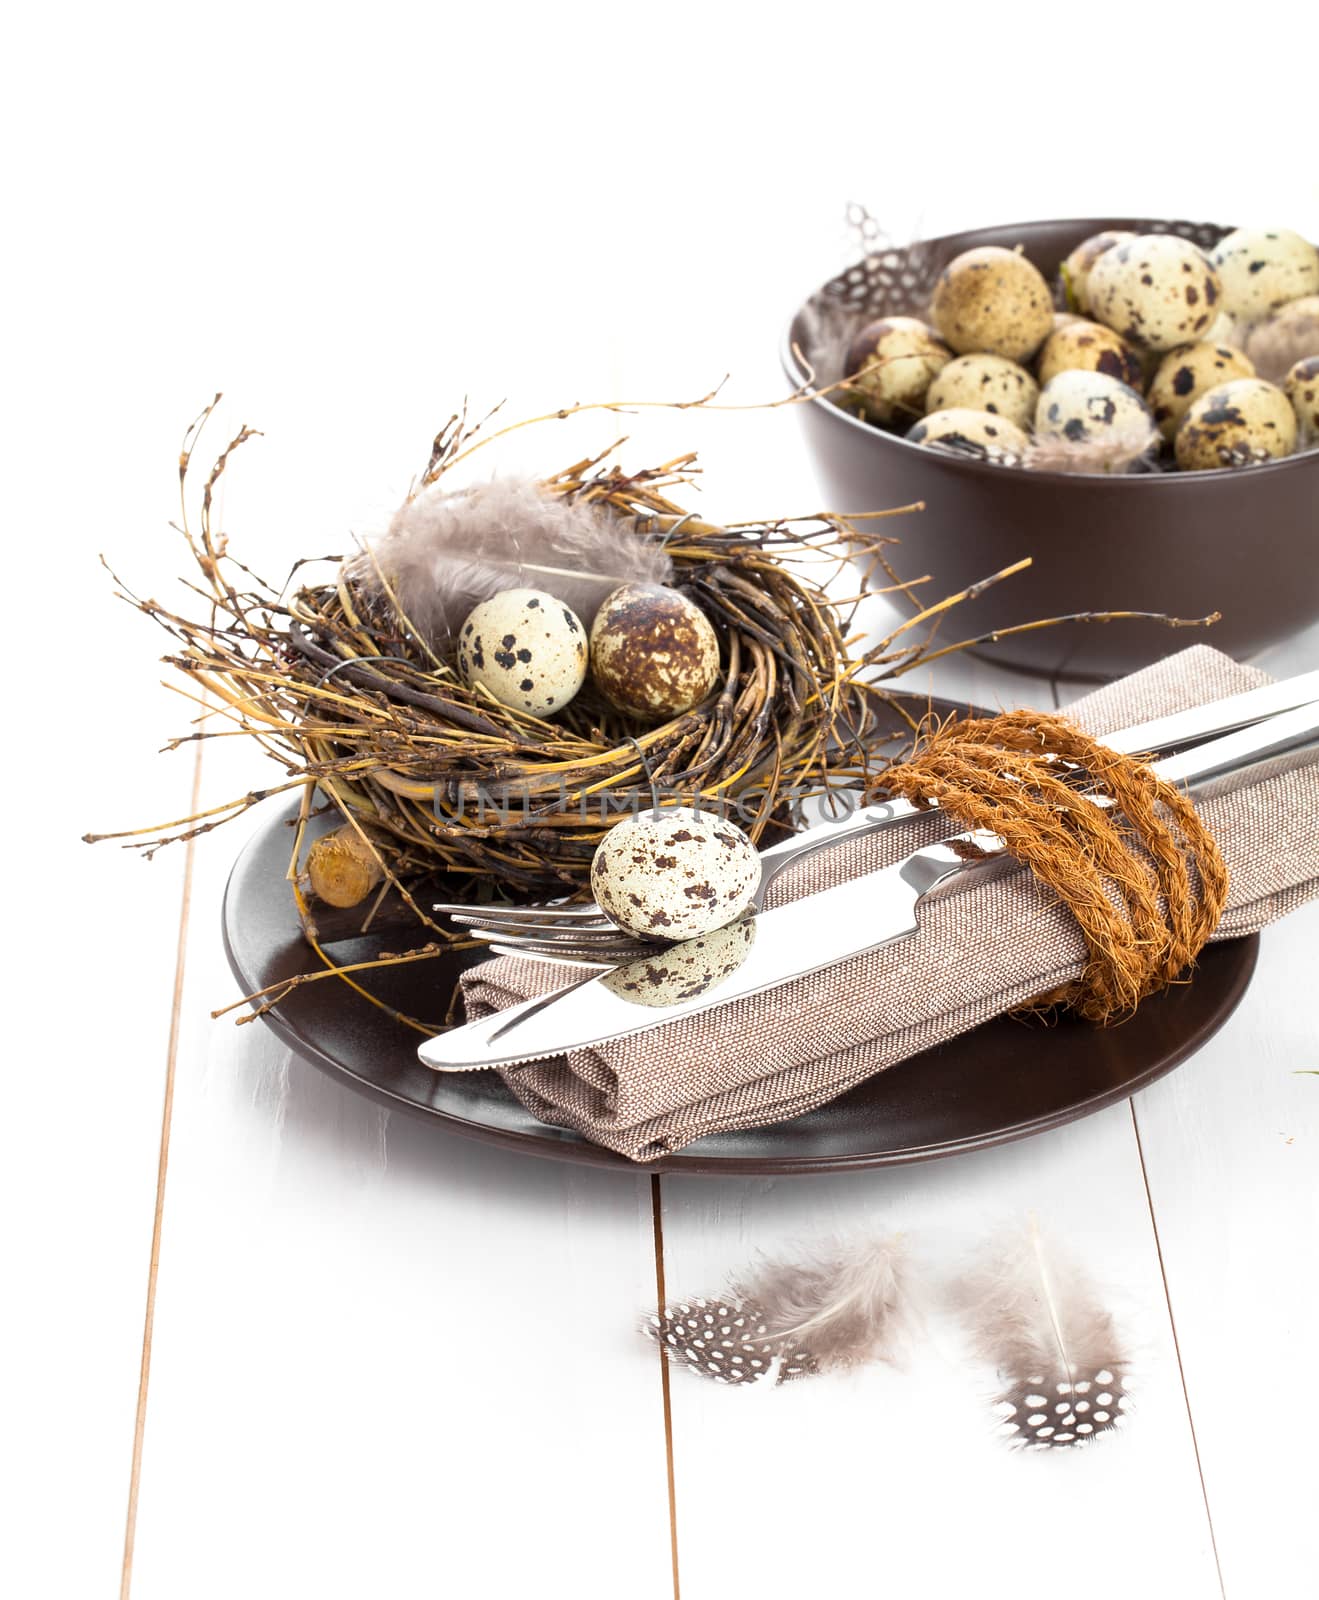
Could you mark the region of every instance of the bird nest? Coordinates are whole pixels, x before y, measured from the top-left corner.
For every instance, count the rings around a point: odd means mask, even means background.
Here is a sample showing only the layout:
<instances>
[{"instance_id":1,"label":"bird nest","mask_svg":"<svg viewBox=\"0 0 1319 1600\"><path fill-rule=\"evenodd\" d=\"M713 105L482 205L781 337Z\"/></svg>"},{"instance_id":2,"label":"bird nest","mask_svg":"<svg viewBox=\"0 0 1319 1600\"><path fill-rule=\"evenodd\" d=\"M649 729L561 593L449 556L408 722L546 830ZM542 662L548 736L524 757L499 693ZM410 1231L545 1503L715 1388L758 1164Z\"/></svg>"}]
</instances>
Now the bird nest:
<instances>
[{"instance_id":1,"label":"bird nest","mask_svg":"<svg viewBox=\"0 0 1319 1600\"><path fill-rule=\"evenodd\" d=\"M453 640L428 636L399 602L388 572L367 549L336 560L324 580L295 587L303 562L280 590L256 577L213 523L214 490L235 448L252 436L244 427L224 450L204 483L195 529L185 518L181 531L197 569L187 587L204 602L190 618L120 586L121 595L166 629L176 643L165 661L191 681L194 697L208 708L203 740L219 713L225 734L246 733L283 768L286 777L168 827L86 837L120 839L149 855L166 843L194 839L280 792L301 797L288 872L308 940L331 969L326 944L404 924L437 951L459 937L429 911L433 901L528 900L587 894L591 858L606 830L660 794L665 805L725 806L754 840L796 826L802 801L822 791L864 788L895 755L893 703L879 681L980 639L934 647L933 634L944 614L985 585L922 606L910 585L896 585L884 555L883 513L847 519L831 515L719 525L686 511L670 497L697 472L692 455L633 472L608 462L613 449L542 479L535 488L551 501L592 505L620 539L662 548L671 584L703 610L720 640L719 681L702 702L658 725L631 720L586 686L561 712L546 720L502 704L458 675ZM860 594L832 597L844 571L864 594L902 587L912 613L885 639L861 649L853 633ZM445 493L442 477L477 446L463 418L453 418L437 438L415 494ZM333 860L322 845L322 867L347 869L348 891L319 895L310 862L327 808L338 813ZM186 488L193 448L209 407L186 437L180 465Z\"/></svg>"}]
</instances>

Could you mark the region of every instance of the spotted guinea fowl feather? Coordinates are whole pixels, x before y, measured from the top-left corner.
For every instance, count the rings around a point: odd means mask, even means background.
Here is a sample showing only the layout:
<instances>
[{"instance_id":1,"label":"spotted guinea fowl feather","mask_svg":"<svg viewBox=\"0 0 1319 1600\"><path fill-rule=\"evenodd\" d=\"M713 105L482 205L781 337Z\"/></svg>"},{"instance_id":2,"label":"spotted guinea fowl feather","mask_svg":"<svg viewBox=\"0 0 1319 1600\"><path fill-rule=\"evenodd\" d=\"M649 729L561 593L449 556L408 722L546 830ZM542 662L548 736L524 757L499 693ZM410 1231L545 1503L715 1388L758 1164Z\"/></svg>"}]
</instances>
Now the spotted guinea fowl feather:
<instances>
[{"instance_id":1,"label":"spotted guinea fowl feather","mask_svg":"<svg viewBox=\"0 0 1319 1600\"><path fill-rule=\"evenodd\" d=\"M1025 1230L1001 1236L992 1242L975 1268L954 1286L953 1301L970 1326L976 1354L997 1369L999 1384L996 1403L1005 1431L1016 1445L1041 1449L1085 1443L1119 1426L1131 1403L1127 1391L1129 1363L1118 1328L1085 1271L1060 1248L1045 1241L1034 1218Z\"/></svg>"},{"instance_id":2,"label":"spotted guinea fowl feather","mask_svg":"<svg viewBox=\"0 0 1319 1600\"><path fill-rule=\"evenodd\" d=\"M682 1301L644 1319L642 1331L661 1345L672 1362L723 1384L746 1384L776 1371L776 1384L877 1360L896 1361L910 1320L910 1290L905 1249L898 1237L829 1241L810 1253L764 1262L731 1285L724 1297Z\"/></svg>"},{"instance_id":3,"label":"spotted guinea fowl feather","mask_svg":"<svg viewBox=\"0 0 1319 1600\"><path fill-rule=\"evenodd\" d=\"M567 603L588 625L602 601L614 589L627 582L666 582L672 566L658 541L640 536L630 523L592 504L547 494L532 479L498 478L459 493L430 488L401 506L386 531L347 564L346 578L369 599L381 599L387 583L408 621L430 642L438 644L457 631L474 605L504 590L534 587Z\"/></svg>"}]
</instances>

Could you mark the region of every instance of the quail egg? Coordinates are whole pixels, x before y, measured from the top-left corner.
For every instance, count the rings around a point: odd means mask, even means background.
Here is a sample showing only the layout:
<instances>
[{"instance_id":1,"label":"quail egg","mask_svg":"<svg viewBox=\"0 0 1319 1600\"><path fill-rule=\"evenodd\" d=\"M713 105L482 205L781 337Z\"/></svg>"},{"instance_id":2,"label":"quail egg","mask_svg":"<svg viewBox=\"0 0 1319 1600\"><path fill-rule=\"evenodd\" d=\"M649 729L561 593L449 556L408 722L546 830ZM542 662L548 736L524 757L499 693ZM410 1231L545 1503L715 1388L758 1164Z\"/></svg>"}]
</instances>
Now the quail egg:
<instances>
[{"instance_id":1,"label":"quail egg","mask_svg":"<svg viewBox=\"0 0 1319 1600\"><path fill-rule=\"evenodd\" d=\"M930 414L911 429L906 436L911 442L999 465L1019 464L1029 443L1026 433L1006 417L962 407L954 407Z\"/></svg>"},{"instance_id":2,"label":"quail egg","mask_svg":"<svg viewBox=\"0 0 1319 1600\"><path fill-rule=\"evenodd\" d=\"M1285 229L1240 228L1227 235L1214 249L1210 258L1218 272L1222 286L1224 306L1229 313L1245 321L1257 321L1292 300L1319 292L1319 249L1297 234Z\"/></svg>"},{"instance_id":3,"label":"quail egg","mask_svg":"<svg viewBox=\"0 0 1319 1600\"><path fill-rule=\"evenodd\" d=\"M958 353L991 352L1022 363L1032 357L1051 331L1054 310L1049 285L1036 267L1021 253L996 246L983 246L966 251L954 259L939 276L931 304L931 316L940 337Z\"/></svg>"},{"instance_id":4,"label":"quail egg","mask_svg":"<svg viewBox=\"0 0 1319 1600\"><path fill-rule=\"evenodd\" d=\"M1311 356L1298 361L1290 370L1284 382L1284 390L1296 414L1299 440L1306 446L1319 442L1319 356Z\"/></svg>"},{"instance_id":5,"label":"quail egg","mask_svg":"<svg viewBox=\"0 0 1319 1600\"><path fill-rule=\"evenodd\" d=\"M1166 440L1172 440L1180 423L1194 401L1207 390L1232 379L1255 376L1255 368L1247 356L1233 347L1206 342L1199 342L1176 347L1163 357L1149 389L1148 402L1155 420Z\"/></svg>"},{"instance_id":6,"label":"quail egg","mask_svg":"<svg viewBox=\"0 0 1319 1600\"><path fill-rule=\"evenodd\" d=\"M1040 352L1037 370L1040 384L1046 384L1062 370L1087 370L1101 372L1133 387L1140 387L1142 379L1142 366L1139 352L1108 327L1087 320L1077 320L1051 334Z\"/></svg>"},{"instance_id":7,"label":"quail egg","mask_svg":"<svg viewBox=\"0 0 1319 1600\"><path fill-rule=\"evenodd\" d=\"M718 680L720 661L719 643L713 627L701 608L675 589L655 583L630 583L613 590L601 606L591 627L589 644L592 678L603 696L618 709L642 719L657 721L672 717L705 699Z\"/></svg>"},{"instance_id":8,"label":"quail egg","mask_svg":"<svg viewBox=\"0 0 1319 1600\"><path fill-rule=\"evenodd\" d=\"M1107 230L1089 237L1071 251L1062 264L1061 273L1068 303L1082 313L1088 313L1087 287L1090 274L1101 255L1116 245L1130 241L1137 237L1133 232L1119 230Z\"/></svg>"},{"instance_id":9,"label":"quail egg","mask_svg":"<svg viewBox=\"0 0 1319 1600\"><path fill-rule=\"evenodd\" d=\"M979 353L959 357L949 362L932 381L926 397L927 411L934 412L957 408L982 411L1002 416L1024 429L1030 426L1038 393L1038 384L1026 369L1002 356Z\"/></svg>"},{"instance_id":10,"label":"quail egg","mask_svg":"<svg viewBox=\"0 0 1319 1600\"><path fill-rule=\"evenodd\" d=\"M1281 381L1296 361L1312 355L1319 355L1319 295L1309 295L1290 302L1279 309L1274 315L1250 330L1244 347L1255 365L1258 375L1270 381Z\"/></svg>"},{"instance_id":11,"label":"quail egg","mask_svg":"<svg viewBox=\"0 0 1319 1600\"><path fill-rule=\"evenodd\" d=\"M1150 416L1142 399L1131 387L1101 372L1073 369L1060 372L1044 386L1037 406L1035 423L1037 435L1079 443L1097 443L1111 437L1124 437L1150 427Z\"/></svg>"},{"instance_id":12,"label":"quail egg","mask_svg":"<svg viewBox=\"0 0 1319 1600\"><path fill-rule=\"evenodd\" d=\"M1106 251L1097 261L1089 278L1088 291L1092 315L1132 343L1153 350L1165 350L1200 338L1219 315L1221 290L1218 275L1203 253L1191 243L1174 235L1143 235Z\"/></svg>"},{"instance_id":13,"label":"quail egg","mask_svg":"<svg viewBox=\"0 0 1319 1600\"><path fill-rule=\"evenodd\" d=\"M1289 455L1296 444L1297 417L1288 398L1277 386L1256 378L1239 378L1215 387L1200 396L1189 409L1174 439L1177 464L1186 471L1241 467Z\"/></svg>"},{"instance_id":14,"label":"quail egg","mask_svg":"<svg viewBox=\"0 0 1319 1600\"><path fill-rule=\"evenodd\" d=\"M874 423L906 422L924 413L926 392L932 379L953 356L928 325L912 317L894 316L870 322L853 339L847 353L846 370L854 379L843 394L865 418Z\"/></svg>"},{"instance_id":15,"label":"quail egg","mask_svg":"<svg viewBox=\"0 0 1319 1600\"><path fill-rule=\"evenodd\" d=\"M640 936L663 941L692 939L729 924L747 908L762 873L759 855L742 829L712 813L679 808L643 813L620 822L611 828L595 851L590 872L592 890L597 904L621 927Z\"/></svg>"},{"instance_id":16,"label":"quail egg","mask_svg":"<svg viewBox=\"0 0 1319 1600\"><path fill-rule=\"evenodd\" d=\"M498 594L474 607L459 631L457 662L460 675L470 687L482 686L503 705L541 718L560 710L571 701L585 681L588 659L586 630L577 614L551 594L531 589L511 589Z\"/></svg>"},{"instance_id":17,"label":"quail egg","mask_svg":"<svg viewBox=\"0 0 1319 1600\"><path fill-rule=\"evenodd\" d=\"M622 999L644 1006L661 1008L698 996L722 983L744 964L756 937L756 918L745 918L701 936L656 949L654 954L636 959L600 976L601 985Z\"/></svg>"}]
</instances>

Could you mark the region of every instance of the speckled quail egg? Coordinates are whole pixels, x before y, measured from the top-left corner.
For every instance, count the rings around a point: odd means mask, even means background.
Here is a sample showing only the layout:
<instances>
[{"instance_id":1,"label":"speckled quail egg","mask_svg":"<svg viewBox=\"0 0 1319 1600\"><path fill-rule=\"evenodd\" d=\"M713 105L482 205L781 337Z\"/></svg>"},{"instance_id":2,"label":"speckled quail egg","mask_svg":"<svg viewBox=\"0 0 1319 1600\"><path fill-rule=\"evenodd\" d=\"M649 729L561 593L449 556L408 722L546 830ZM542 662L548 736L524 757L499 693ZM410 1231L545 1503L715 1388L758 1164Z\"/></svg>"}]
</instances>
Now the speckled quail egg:
<instances>
[{"instance_id":1,"label":"speckled quail egg","mask_svg":"<svg viewBox=\"0 0 1319 1600\"><path fill-rule=\"evenodd\" d=\"M1180 423L1194 401L1209 389L1232 379L1255 376L1254 366L1245 354L1235 348L1205 341L1176 347L1163 357L1149 389L1148 402L1155 420L1166 440L1172 440Z\"/></svg>"},{"instance_id":2,"label":"speckled quail egg","mask_svg":"<svg viewBox=\"0 0 1319 1600\"><path fill-rule=\"evenodd\" d=\"M1285 229L1240 228L1224 237L1212 252L1210 258L1218 272L1222 287L1224 308L1236 318L1255 322L1292 300L1319 292L1319 249L1296 233Z\"/></svg>"},{"instance_id":3,"label":"speckled quail egg","mask_svg":"<svg viewBox=\"0 0 1319 1600\"><path fill-rule=\"evenodd\" d=\"M731 923L748 905L759 881L761 868L757 851L741 828L712 813L679 808L643 813L615 824L597 847L591 865L591 886L597 904L621 927L640 936L662 941L691 939Z\"/></svg>"},{"instance_id":4,"label":"speckled quail egg","mask_svg":"<svg viewBox=\"0 0 1319 1600\"><path fill-rule=\"evenodd\" d=\"M979 353L959 357L949 362L931 383L926 398L927 412L935 412L958 408L982 411L1003 416L1021 428L1029 428L1038 394L1038 385L1030 373L1017 363L993 354Z\"/></svg>"},{"instance_id":5,"label":"speckled quail egg","mask_svg":"<svg viewBox=\"0 0 1319 1600\"><path fill-rule=\"evenodd\" d=\"M1319 294L1302 297L1283 306L1272 316L1250 330L1243 346L1254 363L1258 375L1269 381L1280 382L1297 360L1319 354Z\"/></svg>"},{"instance_id":6,"label":"speckled quail egg","mask_svg":"<svg viewBox=\"0 0 1319 1600\"><path fill-rule=\"evenodd\" d=\"M741 967L755 942L757 924L755 918L746 918L702 936L657 949L654 954L635 959L601 976L601 985L622 999L648 1007L665 1007L703 994L724 981Z\"/></svg>"},{"instance_id":7,"label":"speckled quail egg","mask_svg":"<svg viewBox=\"0 0 1319 1600\"><path fill-rule=\"evenodd\" d=\"M460 675L469 686L482 686L502 705L542 718L560 710L572 700L585 681L588 659L586 630L576 613L551 594L531 589L511 589L498 594L474 607L459 631L457 663Z\"/></svg>"},{"instance_id":8,"label":"speckled quail egg","mask_svg":"<svg viewBox=\"0 0 1319 1600\"><path fill-rule=\"evenodd\" d=\"M1289 372L1284 382L1284 391L1291 403L1297 419L1299 440L1305 448L1319 442L1319 356L1311 356L1296 362Z\"/></svg>"},{"instance_id":9,"label":"speckled quail egg","mask_svg":"<svg viewBox=\"0 0 1319 1600\"><path fill-rule=\"evenodd\" d=\"M1061 272L1068 304L1084 314L1089 310L1087 288L1090 275L1100 256L1116 245L1127 242L1137 237L1133 232L1119 230L1108 230L1088 237L1073 249L1062 263Z\"/></svg>"},{"instance_id":10,"label":"speckled quail egg","mask_svg":"<svg viewBox=\"0 0 1319 1600\"><path fill-rule=\"evenodd\" d=\"M1094 371L1073 369L1060 372L1044 386L1037 405L1035 422L1037 435L1077 443L1097 443L1111 437L1123 437L1152 426L1149 413L1141 397L1129 386L1105 374Z\"/></svg>"},{"instance_id":11,"label":"speckled quail egg","mask_svg":"<svg viewBox=\"0 0 1319 1600\"><path fill-rule=\"evenodd\" d=\"M1188 241L1173 235L1143 235L1106 251L1096 262L1089 279L1088 293L1092 316L1135 344L1155 351L1200 339L1219 314L1221 289L1217 273L1203 253Z\"/></svg>"},{"instance_id":12,"label":"speckled quail egg","mask_svg":"<svg viewBox=\"0 0 1319 1600\"><path fill-rule=\"evenodd\" d=\"M1191 405L1176 435L1175 450L1178 466L1190 471L1247 466L1291 454L1296 440L1297 420L1288 397L1277 386L1256 378L1236 379L1210 389Z\"/></svg>"},{"instance_id":13,"label":"speckled quail egg","mask_svg":"<svg viewBox=\"0 0 1319 1600\"><path fill-rule=\"evenodd\" d=\"M718 637L703 610L676 589L654 583L630 583L611 591L597 613L590 631L590 659L593 681L605 698L618 709L642 719L656 721L677 715L706 698L718 680L720 661Z\"/></svg>"},{"instance_id":14,"label":"speckled quail egg","mask_svg":"<svg viewBox=\"0 0 1319 1600\"><path fill-rule=\"evenodd\" d=\"M879 424L896 422L905 424L924 413L926 392L933 377L952 359L952 352L927 324L915 318L896 316L870 322L853 339L847 352L846 371L854 380L842 394L869 421Z\"/></svg>"},{"instance_id":15,"label":"speckled quail egg","mask_svg":"<svg viewBox=\"0 0 1319 1600\"><path fill-rule=\"evenodd\" d=\"M1019 463L1029 443L1026 433L1006 417L963 407L954 407L931 414L915 425L905 436L914 443L998 465L1011 465Z\"/></svg>"},{"instance_id":16,"label":"speckled quail egg","mask_svg":"<svg viewBox=\"0 0 1319 1600\"><path fill-rule=\"evenodd\" d=\"M1032 356L1051 331L1054 310L1049 286L1040 271L1021 253L996 246L983 246L966 251L954 259L938 277L931 305L931 316L939 335L959 354L990 352L1022 363Z\"/></svg>"},{"instance_id":17,"label":"speckled quail egg","mask_svg":"<svg viewBox=\"0 0 1319 1600\"><path fill-rule=\"evenodd\" d=\"M1101 372L1133 387L1140 387L1142 380L1141 354L1110 328L1091 321L1078 320L1051 333L1040 353L1037 369L1040 384L1046 384L1062 370L1087 370Z\"/></svg>"}]
</instances>

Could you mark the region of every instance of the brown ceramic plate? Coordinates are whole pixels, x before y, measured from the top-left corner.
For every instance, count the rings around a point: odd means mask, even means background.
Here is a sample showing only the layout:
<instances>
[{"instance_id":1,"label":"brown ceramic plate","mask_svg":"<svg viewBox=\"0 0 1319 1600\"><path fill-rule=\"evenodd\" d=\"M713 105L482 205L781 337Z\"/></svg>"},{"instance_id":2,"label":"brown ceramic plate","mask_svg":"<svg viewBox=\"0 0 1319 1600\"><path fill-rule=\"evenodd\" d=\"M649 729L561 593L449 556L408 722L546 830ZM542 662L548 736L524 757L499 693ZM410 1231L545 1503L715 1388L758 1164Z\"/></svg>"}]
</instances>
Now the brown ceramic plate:
<instances>
[{"instance_id":1,"label":"brown ceramic plate","mask_svg":"<svg viewBox=\"0 0 1319 1600\"><path fill-rule=\"evenodd\" d=\"M1259 950L1257 937L1213 945L1204 953L1193 981L1146 1002L1128 1023L1106 1031L1068 1020L1050 1028L1002 1018L884 1071L823 1108L772 1126L706 1137L644 1171L732 1176L787 1175L892 1165L959 1153L1018 1139L1079 1118L1133 1094L1191 1056L1230 1016L1249 984ZM415 1055L420 1036L331 978L296 990L263 1019L291 1049L358 1091L452 1131L532 1154L636 1172L636 1166L566 1130L540 1124L525 1111L494 1072L440 1075L422 1066ZM223 903L223 933L230 964L245 994L314 968L284 874L289 860L291 808L275 810L236 860ZM480 957L469 953L362 975L371 992L399 1011L424 1019L441 1018L462 965ZM398 935L337 945L335 956L345 963L401 946Z\"/></svg>"}]
</instances>

